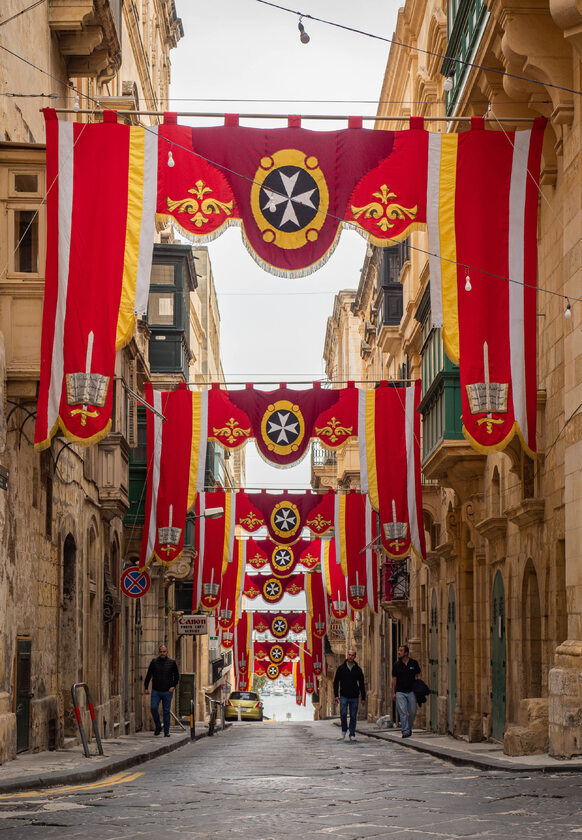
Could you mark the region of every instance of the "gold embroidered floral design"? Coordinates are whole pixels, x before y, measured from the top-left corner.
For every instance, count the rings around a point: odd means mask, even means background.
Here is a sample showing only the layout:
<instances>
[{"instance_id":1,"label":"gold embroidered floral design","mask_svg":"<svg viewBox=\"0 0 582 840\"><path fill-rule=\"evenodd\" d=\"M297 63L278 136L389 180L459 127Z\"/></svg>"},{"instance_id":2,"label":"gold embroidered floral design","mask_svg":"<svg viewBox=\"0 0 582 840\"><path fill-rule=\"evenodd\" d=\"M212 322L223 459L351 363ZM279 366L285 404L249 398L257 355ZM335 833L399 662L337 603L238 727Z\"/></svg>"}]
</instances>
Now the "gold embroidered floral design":
<instances>
[{"instance_id":1,"label":"gold embroidered floral design","mask_svg":"<svg viewBox=\"0 0 582 840\"><path fill-rule=\"evenodd\" d=\"M251 428L245 429L241 428L239 423L233 417L227 422L225 426L221 428L213 427L213 435L225 438L227 443L235 443L239 437L249 437L251 433Z\"/></svg>"},{"instance_id":2,"label":"gold embroidered floral design","mask_svg":"<svg viewBox=\"0 0 582 840\"><path fill-rule=\"evenodd\" d=\"M395 199L397 196L385 184L380 187L379 191L374 192L372 196L380 200L361 207L350 206L354 218L359 219L362 214L365 219L379 219L376 223L384 233L390 228L394 227L394 222L397 220L405 221L407 217L411 220L416 218L418 211L418 204L411 208L406 208L399 204L395 203L390 203L390 199Z\"/></svg>"},{"instance_id":3,"label":"gold embroidered floral design","mask_svg":"<svg viewBox=\"0 0 582 840\"><path fill-rule=\"evenodd\" d=\"M240 524L246 526L246 530L256 530L256 528L264 524L263 520L257 517L251 510L248 515L244 518L240 518Z\"/></svg>"},{"instance_id":4,"label":"gold embroidered floral design","mask_svg":"<svg viewBox=\"0 0 582 840\"><path fill-rule=\"evenodd\" d=\"M323 427L315 429L317 435L321 437L327 437L331 443L334 443L341 438L352 435L353 431L353 426L347 427L341 425L340 421L336 417L332 417L328 424Z\"/></svg>"},{"instance_id":5,"label":"gold embroidered floral design","mask_svg":"<svg viewBox=\"0 0 582 840\"><path fill-rule=\"evenodd\" d=\"M203 180L198 180L194 188L187 191L194 197L177 200L173 200L167 197L166 202L168 208L171 213L185 213L194 214L189 218L197 228L201 228L208 222L210 215L224 213L226 217L232 215L234 202L222 202L215 198L204 197L213 191Z\"/></svg>"},{"instance_id":6,"label":"gold embroidered floral design","mask_svg":"<svg viewBox=\"0 0 582 840\"><path fill-rule=\"evenodd\" d=\"M321 514L317 514L313 519L307 521L307 526L313 530L317 531L317 532L325 530L332 525L330 520L325 520Z\"/></svg>"}]
</instances>

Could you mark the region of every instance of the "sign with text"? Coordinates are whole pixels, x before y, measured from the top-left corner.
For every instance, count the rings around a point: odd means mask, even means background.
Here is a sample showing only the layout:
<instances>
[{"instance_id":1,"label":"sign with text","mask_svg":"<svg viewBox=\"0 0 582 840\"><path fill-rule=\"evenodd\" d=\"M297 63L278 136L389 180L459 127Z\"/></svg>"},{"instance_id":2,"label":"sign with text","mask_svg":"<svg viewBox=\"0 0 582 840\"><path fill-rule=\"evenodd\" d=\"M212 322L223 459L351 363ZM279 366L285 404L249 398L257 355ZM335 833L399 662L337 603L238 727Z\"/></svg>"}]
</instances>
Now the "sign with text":
<instances>
[{"instance_id":1,"label":"sign with text","mask_svg":"<svg viewBox=\"0 0 582 840\"><path fill-rule=\"evenodd\" d=\"M194 635L204 635L208 633L208 616L204 615L180 615L177 622L179 634Z\"/></svg>"}]
</instances>

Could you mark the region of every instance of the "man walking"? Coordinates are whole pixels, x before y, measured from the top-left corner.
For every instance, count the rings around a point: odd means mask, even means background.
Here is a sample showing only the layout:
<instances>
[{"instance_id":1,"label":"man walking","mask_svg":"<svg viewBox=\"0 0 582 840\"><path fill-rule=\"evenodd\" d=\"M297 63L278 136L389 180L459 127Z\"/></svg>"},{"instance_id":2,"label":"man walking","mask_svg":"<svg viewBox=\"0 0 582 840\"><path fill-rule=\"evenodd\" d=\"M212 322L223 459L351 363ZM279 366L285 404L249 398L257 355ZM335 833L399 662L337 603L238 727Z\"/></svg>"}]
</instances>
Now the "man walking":
<instances>
[{"instance_id":1,"label":"man walking","mask_svg":"<svg viewBox=\"0 0 582 840\"><path fill-rule=\"evenodd\" d=\"M417 661L409 656L409 645L403 645L398 648L398 660L394 663L392 671L392 684L393 698L397 704L402 730L402 738L411 737L417 707L417 700L413 689L415 680L420 676L421 670Z\"/></svg>"},{"instance_id":2,"label":"man walking","mask_svg":"<svg viewBox=\"0 0 582 840\"><path fill-rule=\"evenodd\" d=\"M353 743L356 739L356 721L360 694L364 705L366 701L366 692L363 672L355 660L356 652L351 648L343 664L338 667L334 680L334 693L335 699L340 705L340 716L342 732L341 740L345 740L348 729L347 715L349 709L349 741Z\"/></svg>"},{"instance_id":3,"label":"man walking","mask_svg":"<svg viewBox=\"0 0 582 840\"><path fill-rule=\"evenodd\" d=\"M170 723L171 717L170 713L172 698L175 687L179 681L179 672L175 660L169 658L166 645L160 645L158 657L151 661L145 678L144 687L145 694L149 694L148 686L152 680L151 703L151 713L155 727L154 735L158 736L162 730L159 713L159 704L162 703L164 737L170 737Z\"/></svg>"}]
</instances>

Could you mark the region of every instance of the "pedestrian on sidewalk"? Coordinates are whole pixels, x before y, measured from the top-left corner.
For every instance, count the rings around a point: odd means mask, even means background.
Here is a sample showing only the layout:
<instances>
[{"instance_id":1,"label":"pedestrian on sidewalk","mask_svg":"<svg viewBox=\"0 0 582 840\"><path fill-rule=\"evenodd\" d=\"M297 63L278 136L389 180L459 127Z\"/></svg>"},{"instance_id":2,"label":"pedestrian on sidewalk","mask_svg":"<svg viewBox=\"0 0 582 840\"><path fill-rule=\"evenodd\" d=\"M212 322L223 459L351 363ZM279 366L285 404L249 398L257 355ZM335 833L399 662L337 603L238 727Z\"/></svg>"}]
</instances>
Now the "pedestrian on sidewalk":
<instances>
[{"instance_id":1,"label":"pedestrian on sidewalk","mask_svg":"<svg viewBox=\"0 0 582 840\"><path fill-rule=\"evenodd\" d=\"M397 704L400 719L403 739L411 736L417 709L417 701L414 686L415 680L421 675L421 670L417 661L409 656L409 645L403 645L398 648L398 660L394 663L392 671L392 686L393 698Z\"/></svg>"},{"instance_id":2,"label":"pedestrian on sidewalk","mask_svg":"<svg viewBox=\"0 0 582 840\"><path fill-rule=\"evenodd\" d=\"M356 741L356 721L360 695L363 705L366 701L366 695L364 675L360 667L355 660L356 654L355 649L350 649L343 664L338 667L334 680L334 693L335 699L340 705L340 716L342 732L341 740L345 740L348 729L348 722L347 718L349 709L349 742Z\"/></svg>"},{"instance_id":3,"label":"pedestrian on sidewalk","mask_svg":"<svg viewBox=\"0 0 582 840\"><path fill-rule=\"evenodd\" d=\"M162 729L159 713L159 704L162 703L164 737L170 737L171 703L175 687L179 681L179 672L175 660L168 657L168 651L166 645L160 645L158 657L151 660L144 683L144 690L146 695L150 693L148 689L152 680L151 703L151 713L155 728L154 735L158 736Z\"/></svg>"}]
</instances>

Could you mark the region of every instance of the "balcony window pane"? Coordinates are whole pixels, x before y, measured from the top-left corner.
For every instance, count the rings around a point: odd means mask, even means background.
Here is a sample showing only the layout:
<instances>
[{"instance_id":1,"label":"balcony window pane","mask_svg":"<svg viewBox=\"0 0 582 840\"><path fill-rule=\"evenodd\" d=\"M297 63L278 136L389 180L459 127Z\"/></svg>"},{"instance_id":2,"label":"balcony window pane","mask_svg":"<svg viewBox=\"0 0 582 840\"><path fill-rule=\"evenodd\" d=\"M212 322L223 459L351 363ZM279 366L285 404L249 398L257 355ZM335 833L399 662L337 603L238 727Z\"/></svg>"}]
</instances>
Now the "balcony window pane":
<instances>
[{"instance_id":1,"label":"balcony window pane","mask_svg":"<svg viewBox=\"0 0 582 840\"><path fill-rule=\"evenodd\" d=\"M174 299L173 294L151 293L149 297L149 307L148 320L151 325L174 325Z\"/></svg>"},{"instance_id":2,"label":"balcony window pane","mask_svg":"<svg viewBox=\"0 0 582 840\"><path fill-rule=\"evenodd\" d=\"M38 274L38 252L39 248L38 225L38 215L35 211L15 210L14 215L14 238L15 244L14 267L15 272L24 273Z\"/></svg>"},{"instance_id":3,"label":"balcony window pane","mask_svg":"<svg viewBox=\"0 0 582 840\"><path fill-rule=\"evenodd\" d=\"M151 273L151 285L174 285L174 266L170 265L153 265Z\"/></svg>"},{"instance_id":4,"label":"balcony window pane","mask_svg":"<svg viewBox=\"0 0 582 840\"><path fill-rule=\"evenodd\" d=\"M16 193L29 193L38 194L38 173L15 173L14 178L14 189Z\"/></svg>"}]
</instances>

